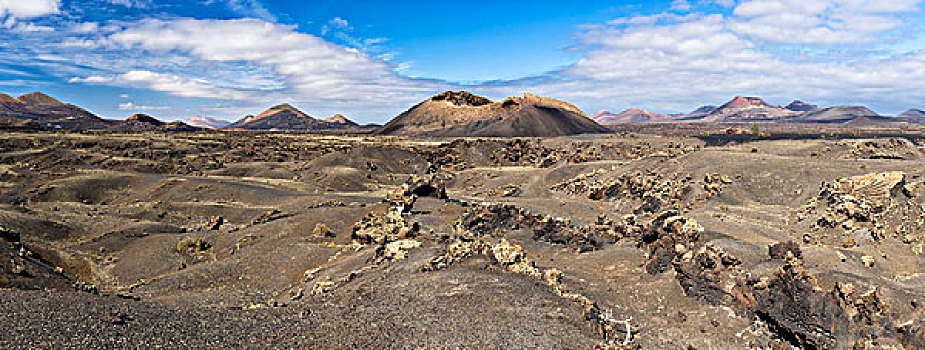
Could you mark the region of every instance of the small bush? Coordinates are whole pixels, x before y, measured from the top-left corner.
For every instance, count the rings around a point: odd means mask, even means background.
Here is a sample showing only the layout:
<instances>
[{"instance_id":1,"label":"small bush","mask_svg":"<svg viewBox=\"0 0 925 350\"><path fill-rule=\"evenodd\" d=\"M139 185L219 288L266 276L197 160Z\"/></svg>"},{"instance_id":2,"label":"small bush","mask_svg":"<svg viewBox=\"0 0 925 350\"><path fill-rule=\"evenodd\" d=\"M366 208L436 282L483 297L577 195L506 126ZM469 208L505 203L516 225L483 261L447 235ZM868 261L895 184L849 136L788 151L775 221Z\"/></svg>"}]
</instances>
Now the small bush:
<instances>
[{"instance_id":1,"label":"small bush","mask_svg":"<svg viewBox=\"0 0 925 350\"><path fill-rule=\"evenodd\" d=\"M314 228L312 234L317 237L334 237L336 236L332 229L325 224L323 223L317 223Z\"/></svg>"},{"instance_id":2,"label":"small bush","mask_svg":"<svg viewBox=\"0 0 925 350\"><path fill-rule=\"evenodd\" d=\"M197 237L186 237L179 242L176 247L176 250L181 253L186 252L196 253L205 251L211 248L211 244L205 240L201 238Z\"/></svg>"}]
</instances>

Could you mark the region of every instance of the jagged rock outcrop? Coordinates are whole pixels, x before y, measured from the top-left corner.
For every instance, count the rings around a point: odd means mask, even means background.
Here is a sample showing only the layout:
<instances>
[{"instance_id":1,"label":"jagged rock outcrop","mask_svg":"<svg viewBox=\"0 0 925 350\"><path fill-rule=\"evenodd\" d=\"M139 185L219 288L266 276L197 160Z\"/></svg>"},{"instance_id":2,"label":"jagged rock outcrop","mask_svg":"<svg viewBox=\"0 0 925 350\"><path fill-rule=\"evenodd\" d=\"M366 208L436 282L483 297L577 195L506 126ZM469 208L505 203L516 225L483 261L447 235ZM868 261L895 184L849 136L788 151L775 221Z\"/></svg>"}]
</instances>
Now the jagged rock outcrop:
<instances>
[{"instance_id":1,"label":"jagged rock outcrop","mask_svg":"<svg viewBox=\"0 0 925 350\"><path fill-rule=\"evenodd\" d=\"M606 133L608 129L597 123L575 106L559 100L527 94L522 97L509 97L499 103L462 91L447 91L422 102L396 117L376 132L388 135L450 136L534 137L570 135L585 133Z\"/></svg>"}]
</instances>

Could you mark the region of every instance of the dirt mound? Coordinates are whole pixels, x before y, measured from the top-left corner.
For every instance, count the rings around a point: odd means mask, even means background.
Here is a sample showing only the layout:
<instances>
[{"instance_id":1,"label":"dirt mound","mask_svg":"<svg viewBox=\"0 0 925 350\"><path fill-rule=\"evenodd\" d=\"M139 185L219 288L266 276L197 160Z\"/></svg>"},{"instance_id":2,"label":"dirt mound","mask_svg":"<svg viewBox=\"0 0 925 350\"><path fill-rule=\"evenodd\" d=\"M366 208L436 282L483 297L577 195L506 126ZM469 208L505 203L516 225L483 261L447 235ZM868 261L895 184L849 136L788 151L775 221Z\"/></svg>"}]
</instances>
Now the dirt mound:
<instances>
[{"instance_id":1,"label":"dirt mound","mask_svg":"<svg viewBox=\"0 0 925 350\"><path fill-rule=\"evenodd\" d=\"M585 133L604 133L609 131L575 107L563 101L527 94L522 97L510 97L501 102L496 102L464 92L446 92L428 99L396 117L380 129L376 133L390 135L443 136L487 136L510 137L553 136L569 135Z\"/></svg>"}]
</instances>

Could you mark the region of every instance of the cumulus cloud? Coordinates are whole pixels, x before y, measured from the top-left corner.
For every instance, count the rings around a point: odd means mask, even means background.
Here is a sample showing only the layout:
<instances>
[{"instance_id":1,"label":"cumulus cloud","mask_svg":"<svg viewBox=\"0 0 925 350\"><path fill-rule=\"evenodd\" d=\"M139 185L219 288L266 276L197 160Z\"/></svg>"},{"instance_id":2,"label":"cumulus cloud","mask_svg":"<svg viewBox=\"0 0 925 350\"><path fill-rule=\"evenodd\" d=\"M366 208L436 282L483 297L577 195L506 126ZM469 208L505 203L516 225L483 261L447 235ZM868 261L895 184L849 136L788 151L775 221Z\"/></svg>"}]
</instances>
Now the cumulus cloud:
<instances>
[{"instance_id":1,"label":"cumulus cloud","mask_svg":"<svg viewBox=\"0 0 925 350\"><path fill-rule=\"evenodd\" d=\"M145 111L158 111L169 110L172 109L168 106L157 106L141 105L137 105L132 102L127 102L123 103L118 103L118 110Z\"/></svg>"},{"instance_id":2,"label":"cumulus cloud","mask_svg":"<svg viewBox=\"0 0 925 350\"><path fill-rule=\"evenodd\" d=\"M674 0L670 5L670 10L677 11L688 11L692 9L692 4L687 0Z\"/></svg>"},{"instance_id":3,"label":"cumulus cloud","mask_svg":"<svg viewBox=\"0 0 925 350\"><path fill-rule=\"evenodd\" d=\"M151 7L151 0L106 0L110 3L115 5L119 5L131 8L136 8L145 9Z\"/></svg>"},{"instance_id":4,"label":"cumulus cloud","mask_svg":"<svg viewBox=\"0 0 925 350\"><path fill-rule=\"evenodd\" d=\"M916 11L921 0L893 0L889 1L873 0L750 0L742 3L735 8L729 27L735 32L760 40L787 43L828 44L859 43L878 41L878 34L895 28L903 23L894 15L898 13Z\"/></svg>"},{"instance_id":5,"label":"cumulus cloud","mask_svg":"<svg viewBox=\"0 0 925 350\"><path fill-rule=\"evenodd\" d=\"M60 0L0 0L0 17L31 18L55 14L59 12Z\"/></svg>"},{"instance_id":6,"label":"cumulus cloud","mask_svg":"<svg viewBox=\"0 0 925 350\"><path fill-rule=\"evenodd\" d=\"M312 35L298 32L295 26L277 24L257 19L209 20L180 18L167 20L153 19L125 24L123 28L101 38L64 41L68 45L74 47L97 45L99 49L121 52L144 52L145 59L161 58L156 69L138 67L125 73L88 75L71 79L71 83L85 83L147 88L177 96L232 100L260 106L285 100L318 107L325 113L344 112L345 107L358 114L378 117L392 113L441 88L442 84L432 81L408 79L397 74L393 64L370 56L354 48L337 45ZM201 69L186 69L193 65L225 70L226 74L209 76Z\"/></svg>"},{"instance_id":7,"label":"cumulus cloud","mask_svg":"<svg viewBox=\"0 0 925 350\"><path fill-rule=\"evenodd\" d=\"M82 78L76 77L69 80L74 83L109 84L113 85L148 89L165 92L176 96L225 99L244 99L248 96L244 92L218 86L204 79L189 78L168 74L142 70L134 70L115 76L108 77L102 76L93 76Z\"/></svg>"},{"instance_id":8,"label":"cumulus cloud","mask_svg":"<svg viewBox=\"0 0 925 350\"><path fill-rule=\"evenodd\" d=\"M220 1L224 1L230 9L245 16L258 18L270 21L275 21L276 17L269 12L262 4L259 0L218 0Z\"/></svg>"}]
</instances>

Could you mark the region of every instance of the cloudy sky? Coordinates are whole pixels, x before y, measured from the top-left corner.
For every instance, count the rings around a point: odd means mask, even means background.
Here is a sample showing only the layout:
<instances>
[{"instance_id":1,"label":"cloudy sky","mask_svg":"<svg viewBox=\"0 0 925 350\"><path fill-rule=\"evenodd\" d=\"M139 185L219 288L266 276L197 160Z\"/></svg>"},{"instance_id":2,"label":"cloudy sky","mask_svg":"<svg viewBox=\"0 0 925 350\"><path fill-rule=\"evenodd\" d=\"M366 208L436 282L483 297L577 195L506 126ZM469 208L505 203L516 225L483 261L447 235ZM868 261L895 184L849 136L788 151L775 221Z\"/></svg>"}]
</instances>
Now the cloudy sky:
<instances>
[{"instance_id":1,"label":"cloudy sky","mask_svg":"<svg viewBox=\"0 0 925 350\"><path fill-rule=\"evenodd\" d=\"M638 107L657 112L686 112L704 104L719 104L736 95L759 96L779 105L797 99L822 105L864 104L885 115L925 106L925 0L777 0L549 1L476 1L472 2L321 0L0 0L0 91L15 95L40 90L109 118L123 118L138 111L171 120L201 115L230 120L257 113L274 103L291 102L316 118L341 113L361 122L384 122L427 96L449 89L463 89L495 99L528 91L570 101L589 113Z\"/></svg>"}]
</instances>

